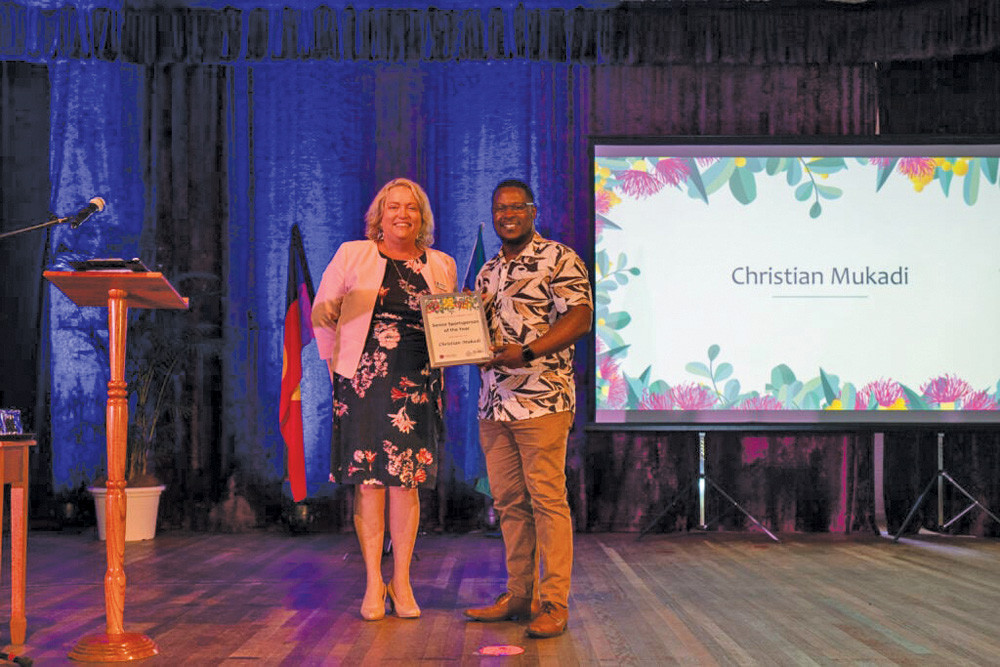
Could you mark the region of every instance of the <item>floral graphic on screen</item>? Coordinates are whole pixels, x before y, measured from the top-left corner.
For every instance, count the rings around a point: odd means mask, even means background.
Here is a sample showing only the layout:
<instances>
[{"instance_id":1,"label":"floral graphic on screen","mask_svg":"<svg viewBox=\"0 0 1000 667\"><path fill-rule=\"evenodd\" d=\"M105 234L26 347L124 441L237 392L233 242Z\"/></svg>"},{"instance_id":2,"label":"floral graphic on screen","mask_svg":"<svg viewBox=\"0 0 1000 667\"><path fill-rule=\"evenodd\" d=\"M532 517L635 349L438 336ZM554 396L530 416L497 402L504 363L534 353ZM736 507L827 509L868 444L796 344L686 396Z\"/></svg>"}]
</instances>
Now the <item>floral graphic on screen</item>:
<instances>
[{"instance_id":1,"label":"floral graphic on screen","mask_svg":"<svg viewBox=\"0 0 1000 667\"><path fill-rule=\"evenodd\" d=\"M610 218L615 208L625 202L645 199L671 187L707 204L713 196L730 196L744 206L754 203L760 179L780 179L788 186L790 206L798 204L809 219L820 219L826 206L834 206L844 193L836 175L850 169L869 169L876 192L891 179L906 179L917 194L930 187L939 188L945 197L960 197L969 207L976 203L981 187L998 185L999 158L992 157L701 157L596 157L594 166L595 240L596 403L599 410L691 410L1000 410L1000 380L991 387L975 387L957 374L946 372L926 379L916 389L891 378L879 378L859 386L824 368L810 369L803 380L787 365L776 359L769 380L764 387L744 387L733 364L723 360L720 345L709 345L705 360L688 361L684 369L691 379L673 386L653 376L651 365L635 377L621 370L630 350L622 335L633 319L627 311L612 311L612 294L641 273L624 252L613 256L605 242L607 235L627 232Z\"/></svg>"}]
</instances>

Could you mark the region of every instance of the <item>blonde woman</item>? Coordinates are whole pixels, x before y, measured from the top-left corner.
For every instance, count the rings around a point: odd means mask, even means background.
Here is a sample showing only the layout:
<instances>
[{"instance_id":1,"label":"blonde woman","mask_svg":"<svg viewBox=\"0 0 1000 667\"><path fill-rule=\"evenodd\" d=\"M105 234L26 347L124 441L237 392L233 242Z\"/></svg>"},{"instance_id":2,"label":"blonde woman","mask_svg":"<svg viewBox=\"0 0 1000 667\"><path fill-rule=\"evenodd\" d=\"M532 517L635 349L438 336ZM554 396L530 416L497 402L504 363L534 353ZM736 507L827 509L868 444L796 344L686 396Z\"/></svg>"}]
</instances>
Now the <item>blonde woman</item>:
<instances>
[{"instance_id":1,"label":"blonde woman","mask_svg":"<svg viewBox=\"0 0 1000 667\"><path fill-rule=\"evenodd\" d=\"M331 446L331 481L355 486L354 521L366 570L366 591L360 608L363 619L373 621L384 618L387 595L391 608L400 618L417 618L421 614L410 583L410 568L420 514L418 488L435 486L440 442L443 437L441 369L430 369L418 299L421 294L450 292L456 290L456 265L453 258L432 248L434 221L427 194L417 183L399 177L382 186L366 213L366 239L343 243L326 269L317 292L312 314L320 356L328 361L333 387L333 434ZM381 564L387 498L394 571L388 584L383 581Z\"/></svg>"}]
</instances>

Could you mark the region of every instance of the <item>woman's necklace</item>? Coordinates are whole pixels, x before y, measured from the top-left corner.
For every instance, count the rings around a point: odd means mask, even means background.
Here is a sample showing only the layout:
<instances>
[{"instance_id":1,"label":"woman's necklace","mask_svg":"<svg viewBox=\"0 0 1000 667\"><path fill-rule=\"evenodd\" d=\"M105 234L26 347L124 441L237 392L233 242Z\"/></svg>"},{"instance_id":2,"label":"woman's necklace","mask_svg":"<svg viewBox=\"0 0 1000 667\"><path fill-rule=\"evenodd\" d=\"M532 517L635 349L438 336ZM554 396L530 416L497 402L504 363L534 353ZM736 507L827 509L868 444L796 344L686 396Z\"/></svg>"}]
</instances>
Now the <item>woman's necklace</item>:
<instances>
[{"instance_id":1,"label":"woman's necklace","mask_svg":"<svg viewBox=\"0 0 1000 667\"><path fill-rule=\"evenodd\" d=\"M409 284L409 282L402 274L397 263L403 263L405 264L411 261L418 260L419 256L415 258L409 259L399 259L399 260L386 256L387 261L391 264L397 275L402 282Z\"/></svg>"},{"instance_id":2,"label":"woman's necklace","mask_svg":"<svg viewBox=\"0 0 1000 667\"><path fill-rule=\"evenodd\" d=\"M397 265L397 261L407 261L405 260L397 260L387 256L388 263L392 266L400 280L400 281L405 283L408 282L403 276L398 266Z\"/></svg>"}]
</instances>

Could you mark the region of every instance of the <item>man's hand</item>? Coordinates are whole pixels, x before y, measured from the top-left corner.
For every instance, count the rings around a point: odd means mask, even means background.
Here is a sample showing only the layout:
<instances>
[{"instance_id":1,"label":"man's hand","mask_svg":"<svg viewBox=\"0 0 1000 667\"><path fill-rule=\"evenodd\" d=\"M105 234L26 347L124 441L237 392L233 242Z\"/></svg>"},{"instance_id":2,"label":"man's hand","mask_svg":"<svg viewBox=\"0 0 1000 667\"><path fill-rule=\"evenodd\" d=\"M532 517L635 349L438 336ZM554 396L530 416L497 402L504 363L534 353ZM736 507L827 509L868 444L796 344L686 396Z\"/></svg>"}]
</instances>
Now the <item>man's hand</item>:
<instances>
[{"instance_id":1,"label":"man's hand","mask_svg":"<svg viewBox=\"0 0 1000 667\"><path fill-rule=\"evenodd\" d=\"M526 365L522 356L522 346L514 343L510 343L491 347L494 357L481 365L485 368L493 368L499 366L510 368L519 368Z\"/></svg>"}]
</instances>

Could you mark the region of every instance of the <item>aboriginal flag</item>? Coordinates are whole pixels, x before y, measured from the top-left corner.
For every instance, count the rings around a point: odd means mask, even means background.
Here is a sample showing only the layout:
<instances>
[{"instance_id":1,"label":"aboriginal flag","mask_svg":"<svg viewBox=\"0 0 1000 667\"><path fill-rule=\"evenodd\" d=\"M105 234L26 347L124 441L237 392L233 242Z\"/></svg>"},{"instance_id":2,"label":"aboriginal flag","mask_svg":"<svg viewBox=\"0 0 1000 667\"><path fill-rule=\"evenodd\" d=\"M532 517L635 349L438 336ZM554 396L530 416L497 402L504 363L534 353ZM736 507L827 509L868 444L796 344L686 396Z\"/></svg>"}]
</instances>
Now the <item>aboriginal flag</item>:
<instances>
[{"instance_id":1,"label":"aboriginal flag","mask_svg":"<svg viewBox=\"0 0 1000 667\"><path fill-rule=\"evenodd\" d=\"M314 337L311 321L311 306L315 295L305 255L301 235L297 225L292 225L289 251L288 276L283 335L283 349L280 406L279 412L280 428L286 447L286 464L293 498L297 503L306 497L306 481L301 399L302 364L301 359L302 350Z\"/></svg>"}]
</instances>

